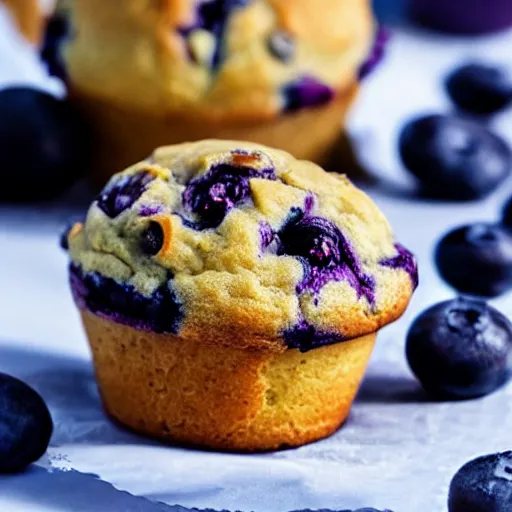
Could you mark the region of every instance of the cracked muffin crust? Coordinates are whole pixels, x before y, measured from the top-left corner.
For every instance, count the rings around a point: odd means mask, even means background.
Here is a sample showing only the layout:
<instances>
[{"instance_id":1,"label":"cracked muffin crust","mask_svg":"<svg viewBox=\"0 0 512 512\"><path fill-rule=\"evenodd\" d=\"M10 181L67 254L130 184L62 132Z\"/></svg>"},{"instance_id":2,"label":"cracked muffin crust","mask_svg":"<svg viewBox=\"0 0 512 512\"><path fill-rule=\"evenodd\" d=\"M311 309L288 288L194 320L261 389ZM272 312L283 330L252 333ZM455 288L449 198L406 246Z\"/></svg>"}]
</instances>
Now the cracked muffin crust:
<instances>
[{"instance_id":1,"label":"cracked muffin crust","mask_svg":"<svg viewBox=\"0 0 512 512\"><path fill-rule=\"evenodd\" d=\"M92 205L84 225L77 224L68 235L73 292L80 307L122 323L158 333L170 333L208 343L239 347L261 347L277 352L296 347L302 351L369 334L401 316L417 283L417 269L413 256L395 241L386 219L368 197L341 175L327 173L313 163L297 160L287 153L250 143L211 140L157 149L150 158L113 177Z\"/></svg>"},{"instance_id":2,"label":"cracked muffin crust","mask_svg":"<svg viewBox=\"0 0 512 512\"><path fill-rule=\"evenodd\" d=\"M112 178L91 206L84 224L74 224L62 244L70 250L70 283L92 350L98 383L106 410L118 421L139 432L175 442L231 451L263 451L304 444L332 434L346 419L361 380L379 328L402 314L418 281L414 256L394 241L389 225L371 200L341 175L329 174L311 162L295 160L289 153L246 142L208 140L157 149L150 157Z\"/></svg>"}]
</instances>

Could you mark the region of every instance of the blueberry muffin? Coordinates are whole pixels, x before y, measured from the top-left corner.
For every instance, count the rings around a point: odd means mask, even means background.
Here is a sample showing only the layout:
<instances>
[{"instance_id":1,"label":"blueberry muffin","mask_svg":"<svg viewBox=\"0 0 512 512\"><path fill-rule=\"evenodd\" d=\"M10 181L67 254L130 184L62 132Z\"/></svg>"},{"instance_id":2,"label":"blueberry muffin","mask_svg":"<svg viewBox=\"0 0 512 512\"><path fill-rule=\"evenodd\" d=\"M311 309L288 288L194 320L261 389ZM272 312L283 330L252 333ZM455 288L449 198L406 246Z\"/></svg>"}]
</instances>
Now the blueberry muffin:
<instances>
[{"instance_id":1,"label":"blueberry muffin","mask_svg":"<svg viewBox=\"0 0 512 512\"><path fill-rule=\"evenodd\" d=\"M312 442L333 433L345 420L367 364L379 328L401 316L418 281L414 256L396 242L385 218L367 196L352 185L345 176L326 172L311 162L295 160L290 154L251 143L209 140L156 149L150 157L112 178L89 209L85 223L74 225L64 240L69 248L71 285L92 349L99 385L106 409L113 417L137 431L176 442L226 450L249 451L269 450Z\"/></svg>"},{"instance_id":2,"label":"blueberry muffin","mask_svg":"<svg viewBox=\"0 0 512 512\"><path fill-rule=\"evenodd\" d=\"M375 29L369 0L323 0L321 7L316 0L171 0L157 2L150 0L73 0L71 4L72 37L63 49L71 96L83 109L98 133L96 178L104 183L105 176L147 156L156 146L210 138L243 139L279 147L301 158L324 162L342 131L342 120L358 89L360 69L372 46Z\"/></svg>"}]
</instances>

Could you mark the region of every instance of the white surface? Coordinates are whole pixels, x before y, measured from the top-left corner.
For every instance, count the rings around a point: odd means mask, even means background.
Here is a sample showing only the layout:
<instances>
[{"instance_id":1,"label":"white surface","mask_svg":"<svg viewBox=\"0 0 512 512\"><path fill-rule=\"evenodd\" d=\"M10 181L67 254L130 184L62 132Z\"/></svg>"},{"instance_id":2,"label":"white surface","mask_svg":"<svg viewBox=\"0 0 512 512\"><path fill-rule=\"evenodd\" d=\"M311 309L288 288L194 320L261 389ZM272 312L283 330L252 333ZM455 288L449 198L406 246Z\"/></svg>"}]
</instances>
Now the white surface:
<instances>
[{"instance_id":1,"label":"white surface","mask_svg":"<svg viewBox=\"0 0 512 512\"><path fill-rule=\"evenodd\" d=\"M281 512L301 508L345 508L372 506L403 512L444 512L449 481L456 469L470 458L489 452L510 449L510 428L512 424L512 385L484 399L462 403L427 403L408 370L403 353L404 335L413 316L426 306L453 295L438 279L432 265L431 254L434 242L451 225L481 219L493 219L510 191L510 182L486 202L463 205L447 205L419 202L400 197L392 185L384 190L369 190L395 228L398 239L416 252L420 259L421 285L405 318L382 331L364 384L347 426L331 438L297 450L257 456L225 455L172 448L128 434L106 420L101 410L85 340L66 283L66 257L58 248L57 237L69 218L80 214L87 199L73 209L65 205L27 209L0 208L0 370L18 375L36 387L50 404L56 427L49 456L25 475L0 478L0 509L12 512L164 511L177 510L153 502L260 512ZM463 58L478 55L498 60L509 59L512 34L472 41L434 39L402 32L395 36L386 65L370 80L351 121L355 136L363 143L365 159L375 172L400 186L408 182L394 155L396 128L405 117L429 109L440 110L449 108L441 88L441 75ZM10 83L13 67L7 69L6 47L0 11L0 84ZM15 60L25 81L25 70L32 65L31 84L40 77L33 60L22 65L20 53ZM512 138L511 116L499 118L496 128ZM510 317L512 301L505 297L495 304Z\"/></svg>"},{"instance_id":2,"label":"white surface","mask_svg":"<svg viewBox=\"0 0 512 512\"><path fill-rule=\"evenodd\" d=\"M0 0L0 85L17 85L24 84L40 88L58 95L63 95L63 88L61 84L58 80L48 78L43 67L40 63L37 55L33 48L21 35L17 30L10 13L6 6Z\"/></svg>"}]
</instances>

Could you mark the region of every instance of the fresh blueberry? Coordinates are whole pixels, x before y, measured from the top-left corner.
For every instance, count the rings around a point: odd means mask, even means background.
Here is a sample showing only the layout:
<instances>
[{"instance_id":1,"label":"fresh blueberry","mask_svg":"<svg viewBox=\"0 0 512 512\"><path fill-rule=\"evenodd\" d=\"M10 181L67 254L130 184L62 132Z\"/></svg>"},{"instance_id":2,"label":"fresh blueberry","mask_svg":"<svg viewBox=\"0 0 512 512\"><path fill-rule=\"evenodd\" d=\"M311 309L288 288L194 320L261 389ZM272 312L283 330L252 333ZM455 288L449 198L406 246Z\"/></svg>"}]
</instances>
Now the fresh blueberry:
<instances>
[{"instance_id":1,"label":"fresh blueberry","mask_svg":"<svg viewBox=\"0 0 512 512\"><path fill-rule=\"evenodd\" d=\"M447 91L455 104L462 110L479 115L492 115L508 107L512 102L512 76L502 68L478 63L471 63L458 68L449 75L446 82Z\"/></svg>"},{"instance_id":2,"label":"fresh blueberry","mask_svg":"<svg viewBox=\"0 0 512 512\"><path fill-rule=\"evenodd\" d=\"M67 101L57 99L47 93L26 87L7 88L0 92L0 169L2 177L2 185L0 189L0 200L18 202L49 199L57 197L72 185L83 173L89 164L90 146L89 134L81 118Z\"/></svg>"},{"instance_id":3,"label":"fresh blueberry","mask_svg":"<svg viewBox=\"0 0 512 512\"><path fill-rule=\"evenodd\" d=\"M375 283L373 278L362 271L356 255L346 238L336 226L325 218L305 215L301 210L293 211L290 218L285 224L278 234L280 244L278 250L278 255L288 255L298 257L304 266L304 277L297 287L297 293L308 291L317 294L324 285L331 281L347 281L357 292L359 297L364 296L373 304Z\"/></svg>"},{"instance_id":4,"label":"fresh blueberry","mask_svg":"<svg viewBox=\"0 0 512 512\"><path fill-rule=\"evenodd\" d=\"M46 65L50 75L65 80L66 76L65 66L62 54L62 45L65 40L70 34L70 29L68 17L62 13L58 13L51 17L47 25L44 42L41 51L41 58Z\"/></svg>"},{"instance_id":5,"label":"fresh blueberry","mask_svg":"<svg viewBox=\"0 0 512 512\"><path fill-rule=\"evenodd\" d=\"M321 106L330 102L334 97L334 91L328 86L314 78L309 76L305 76L286 86L283 91L284 101L284 110L289 112L298 110L304 108Z\"/></svg>"},{"instance_id":6,"label":"fresh blueberry","mask_svg":"<svg viewBox=\"0 0 512 512\"><path fill-rule=\"evenodd\" d=\"M171 281L165 282L149 296L142 295L132 285L120 283L111 278L106 277L94 272L86 273L76 264L71 264L69 271L69 278L74 300L79 307L108 318L116 322L149 331L174 334L178 332L183 315L182 305L171 287Z\"/></svg>"},{"instance_id":7,"label":"fresh blueberry","mask_svg":"<svg viewBox=\"0 0 512 512\"><path fill-rule=\"evenodd\" d=\"M462 297L456 299L440 303L428 309L415 319L408 333L406 344L406 354L410 367L426 391L435 397L446 399L468 399L489 394L509 380L512 369L512 325L507 318L498 311L482 301Z\"/></svg>"},{"instance_id":8,"label":"fresh blueberry","mask_svg":"<svg viewBox=\"0 0 512 512\"><path fill-rule=\"evenodd\" d=\"M456 473L451 482L448 501L449 512L510 512L512 508L512 451L482 456L467 463Z\"/></svg>"},{"instance_id":9,"label":"fresh blueberry","mask_svg":"<svg viewBox=\"0 0 512 512\"><path fill-rule=\"evenodd\" d=\"M111 218L115 218L133 205L142 195L146 191L147 187L155 178L152 174L147 171L141 171L131 175L124 175L116 178L106 186L97 199L97 205L105 214Z\"/></svg>"},{"instance_id":10,"label":"fresh blueberry","mask_svg":"<svg viewBox=\"0 0 512 512\"><path fill-rule=\"evenodd\" d=\"M20 471L31 463L36 461L46 452L53 430L53 423L47 407L40 395L29 386L17 379L5 374L0 373L0 473L10 473Z\"/></svg>"},{"instance_id":11,"label":"fresh blueberry","mask_svg":"<svg viewBox=\"0 0 512 512\"><path fill-rule=\"evenodd\" d=\"M411 120L404 128L399 139L400 154L405 167L418 179L424 192L432 197L456 200L469 200L481 198L489 194L509 176L512 166L512 152L505 141L476 122L452 116L432 115Z\"/></svg>"},{"instance_id":12,"label":"fresh blueberry","mask_svg":"<svg viewBox=\"0 0 512 512\"><path fill-rule=\"evenodd\" d=\"M156 204L154 204L148 205L145 204L140 207L139 212L138 212L141 217L148 217L156 215L161 212L164 209L162 205Z\"/></svg>"},{"instance_id":13,"label":"fresh blueberry","mask_svg":"<svg viewBox=\"0 0 512 512\"><path fill-rule=\"evenodd\" d=\"M497 224L478 223L457 228L446 234L438 243L435 254L435 261L439 272L445 281L461 293L486 297L493 297L501 295L512 288L512 233Z\"/></svg>"},{"instance_id":14,"label":"fresh blueberry","mask_svg":"<svg viewBox=\"0 0 512 512\"><path fill-rule=\"evenodd\" d=\"M143 233L141 243L141 247L144 252L150 255L156 255L161 249L164 243L164 233L162 228L160 224L155 221L151 221Z\"/></svg>"},{"instance_id":15,"label":"fresh blueberry","mask_svg":"<svg viewBox=\"0 0 512 512\"><path fill-rule=\"evenodd\" d=\"M256 177L267 179L275 179L274 169L268 169L260 171L249 167L238 167L228 164L220 164L215 166L205 175L191 181L187 186L183 194L183 202L186 208L193 213L201 220L197 223L185 221L186 225L199 229L215 228L220 225L225 217L233 208L247 200L250 194L249 179Z\"/></svg>"}]
</instances>

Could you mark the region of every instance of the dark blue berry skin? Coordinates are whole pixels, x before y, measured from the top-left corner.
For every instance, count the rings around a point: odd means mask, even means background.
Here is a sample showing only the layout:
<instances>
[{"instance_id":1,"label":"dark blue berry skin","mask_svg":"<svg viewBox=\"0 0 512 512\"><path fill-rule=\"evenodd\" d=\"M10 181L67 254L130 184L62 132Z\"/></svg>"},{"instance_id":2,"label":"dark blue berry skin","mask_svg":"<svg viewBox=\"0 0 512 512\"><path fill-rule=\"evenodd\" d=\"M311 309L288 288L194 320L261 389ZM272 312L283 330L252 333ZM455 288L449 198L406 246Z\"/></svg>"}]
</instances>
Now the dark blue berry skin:
<instances>
[{"instance_id":1,"label":"dark blue berry skin","mask_svg":"<svg viewBox=\"0 0 512 512\"><path fill-rule=\"evenodd\" d=\"M484 302L463 297L440 303L428 309L415 319L408 333L406 344L406 355L411 369L427 392L437 399L469 399L485 395L490 393L508 381L512 370L512 325L504 315Z\"/></svg>"},{"instance_id":2,"label":"dark blue berry skin","mask_svg":"<svg viewBox=\"0 0 512 512\"><path fill-rule=\"evenodd\" d=\"M87 169L91 152L90 135L82 119L67 101L57 99L46 93L27 87L14 87L0 91L0 153L2 157L0 164L0 173L2 177L2 185L0 189L0 200L16 202L53 199L69 188Z\"/></svg>"},{"instance_id":3,"label":"dark blue berry skin","mask_svg":"<svg viewBox=\"0 0 512 512\"><path fill-rule=\"evenodd\" d=\"M507 229L512 230L512 196L505 204L503 209L502 218L502 223Z\"/></svg>"},{"instance_id":4,"label":"dark blue berry skin","mask_svg":"<svg viewBox=\"0 0 512 512\"><path fill-rule=\"evenodd\" d=\"M453 71L446 80L446 88L452 100L461 110L478 115L492 115L508 107L512 102L512 77L502 68L476 63L469 63Z\"/></svg>"},{"instance_id":5,"label":"dark blue berry skin","mask_svg":"<svg viewBox=\"0 0 512 512\"><path fill-rule=\"evenodd\" d=\"M38 393L21 381L8 375L0 373L0 473L11 473L20 471L33 462L37 461L46 451L53 431L53 423L46 404Z\"/></svg>"},{"instance_id":6,"label":"dark blue berry skin","mask_svg":"<svg viewBox=\"0 0 512 512\"><path fill-rule=\"evenodd\" d=\"M184 315L182 306L171 287L171 282L165 282L148 297L137 292L134 287L128 284L123 284L94 272L84 273L78 265L72 263L69 270L69 277L74 300L81 309L85 309L116 322L144 330L160 333L177 333Z\"/></svg>"},{"instance_id":7,"label":"dark blue berry skin","mask_svg":"<svg viewBox=\"0 0 512 512\"><path fill-rule=\"evenodd\" d=\"M135 203L146 190L149 183L154 180L154 176L145 170L132 175L118 177L105 188L101 193L97 199L97 205L109 218L114 218L118 216Z\"/></svg>"},{"instance_id":8,"label":"dark blue berry skin","mask_svg":"<svg viewBox=\"0 0 512 512\"><path fill-rule=\"evenodd\" d=\"M452 116L438 115L430 115L414 119L405 125L399 137L399 149L401 158L406 168L417 178L424 193L428 196L436 198L461 201L478 199L486 196L498 187L509 175L512 168L512 152L505 141L476 122Z\"/></svg>"},{"instance_id":9,"label":"dark blue berry skin","mask_svg":"<svg viewBox=\"0 0 512 512\"><path fill-rule=\"evenodd\" d=\"M439 272L443 279L460 293L485 297L495 297L505 293L512 288L512 233L498 224L478 223L457 228L446 234L438 243L435 254L435 261Z\"/></svg>"},{"instance_id":10,"label":"dark blue berry skin","mask_svg":"<svg viewBox=\"0 0 512 512\"><path fill-rule=\"evenodd\" d=\"M293 112L305 108L317 107L322 106L330 102L335 96L333 89L310 76L305 76L289 84L283 89L284 107L284 112Z\"/></svg>"},{"instance_id":11,"label":"dark blue berry skin","mask_svg":"<svg viewBox=\"0 0 512 512\"><path fill-rule=\"evenodd\" d=\"M448 502L449 512L510 512L512 508L512 451L497 453L477 458L467 463L455 474L450 485L449 498Z\"/></svg>"},{"instance_id":12,"label":"dark blue berry skin","mask_svg":"<svg viewBox=\"0 0 512 512\"><path fill-rule=\"evenodd\" d=\"M297 293L308 291L317 294L324 285L331 281L339 281L346 280L357 292L359 297L365 296L370 304L375 301L375 282L372 276L365 274L361 268L357 256L346 238L333 223L322 217L305 215L301 210L292 214L278 234L279 242L278 255L296 256L302 263L304 270L304 277L297 287Z\"/></svg>"},{"instance_id":13,"label":"dark blue berry skin","mask_svg":"<svg viewBox=\"0 0 512 512\"><path fill-rule=\"evenodd\" d=\"M316 348L341 342L347 340L341 333L322 331L310 324L302 318L298 323L288 330L283 333L283 337L288 348L299 349L300 352L304 353Z\"/></svg>"},{"instance_id":14,"label":"dark blue berry skin","mask_svg":"<svg viewBox=\"0 0 512 512\"><path fill-rule=\"evenodd\" d=\"M249 167L235 167L229 164L219 164L214 166L204 175L191 181L184 190L182 198L186 209L198 217L198 221L184 220L185 225L194 229L200 230L218 227L231 210L250 198L250 189L249 182L250 178L258 178L276 180L274 169L264 169L259 171Z\"/></svg>"},{"instance_id":15,"label":"dark blue berry skin","mask_svg":"<svg viewBox=\"0 0 512 512\"><path fill-rule=\"evenodd\" d=\"M150 255L156 255L161 249L164 243L164 233L162 228L158 222L152 221L143 233L141 244L142 251Z\"/></svg>"}]
</instances>

